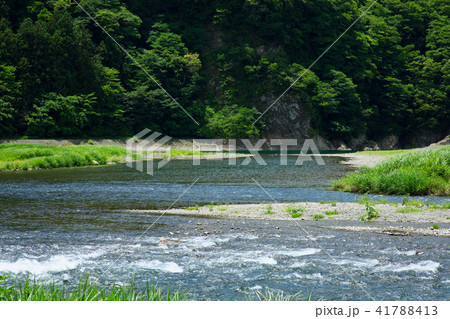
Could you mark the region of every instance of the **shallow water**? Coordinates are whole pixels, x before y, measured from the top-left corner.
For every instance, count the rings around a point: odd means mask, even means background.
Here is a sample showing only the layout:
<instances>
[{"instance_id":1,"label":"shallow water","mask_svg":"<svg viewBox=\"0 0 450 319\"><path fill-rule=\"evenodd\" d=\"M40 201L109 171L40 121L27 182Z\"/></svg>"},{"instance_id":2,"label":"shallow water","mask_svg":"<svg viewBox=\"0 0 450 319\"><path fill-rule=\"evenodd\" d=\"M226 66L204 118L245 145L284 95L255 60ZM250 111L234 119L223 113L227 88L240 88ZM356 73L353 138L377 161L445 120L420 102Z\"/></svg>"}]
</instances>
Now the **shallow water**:
<instances>
[{"instance_id":1,"label":"shallow water","mask_svg":"<svg viewBox=\"0 0 450 319\"><path fill-rule=\"evenodd\" d=\"M339 157L324 158L326 165L321 167L315 162L306 162L300 166L294 166L296 158L288 157L288 166L280 166L278 157L272 156L264 158L268 166L258 166L254 160L247 166L229 166L226 161L203 161L201 166L193 166L191 160L173 161L151 176L122 165L82 168L69 168L20 172L0 172L0 199L3 211L10 209L30 210L34 212L51 208L60 210L85 209L160 209L167 208L185 191L186 187L198 179L197 183L175 203L174 207L182 207L199 204L216 203L259 203L272 201L268 196L253 180L261 184L274 199L280 202L336 200L343 202L352 202L361 196L349 193L336 192L327 190L332 180L340 177L353 170L351 167L339 164ZM386 198L390 201L401 201L402 196L371 196L376 199L382 197ZM416 197L420 199L426 198L439 203L446 199L441 197Z\"/></svg>"},{"instance_id":2,"label":"shallow water","mask_svg":"<svg viewBox=\"0 0 450 319\"><path fill-rule=\"evenodd\" d=\"M268 289L293 294L301 291L305 296L311 292L314 299L337 300L367 300L371 297L377 300L448 300L450 286L450 264L448 239L428 237L395 237L386 235L354 233L320 228L321 222L302 222L302 227L310 234L311 240L294 222L278 221L255 221L203 219L172 216L162 216L146 234L142 234L159 216L121 213L112 227L104 227L103 223L91 224L90 228L81 227L73 219L62 225L52 225L38 227L12 226L3 229L0 236L1 243L0 273L10 273L15 279L28 272L34 275L73 284L83 272L87 272L105 284L110 284L115 280L129 282L134 278L138 286L143 289L146 278L163 285L188 289L197 300L243 300L255 298L255 291ZM158 245L160 237L169 238L174 241ZM88 219L93 217L79 213ZM323 249L333 257L334 262ZM368 295L359 286L363 286Z\"/></svg>"},{"instance_id":3,"label":"shallow water","mask_svg":"<svg viewBox=\"0 0 450 319\"><path fill-rule=\"evenodd\" d=\"M167 208L199 177L201 179L174 205L179 207L212 202L249 203L271 202L269 197L253 182L252 177L263 185L276 200L285 202L326 200L353 201L358 195L330 191L326 189L330 182L351 170L348 166L340 165L337 158L325 158L326 166L309 163L299 167L293 165L279 166L277 157L266 157L267 166L252 165L231 167L220 161L205 162L200 166L192 166L190 161L171 162L152 177L122 165L102 167L44 170L25 172L4 172L0 174L0 273L10 274L12 279L22 278L26 274L73 284L84 271L106 284L116 280L129 282L134 277L141 288L145 277L159 283L187 289L199 300L239 300L254 298L255 291L269 289L293 293L301 292L305 295L312 291L313 298L329 300L366 300L370 298L359 286L363 287L372 298L383 300L447 300L450 294L450 276L449 239L416 236L396 237L386 235L356 233L320 228L327 221L301 222L303 229L294 221L264 221L211 219L153 215L125 211L129 209ZM175 240L165 245L158 245L160 236ZM400 201L402 197L387 197L392 201ZM308 239L303 230L304 228L314 240ZM442 198L432 199L441 202Z\"/></svg>"}]
</instances>

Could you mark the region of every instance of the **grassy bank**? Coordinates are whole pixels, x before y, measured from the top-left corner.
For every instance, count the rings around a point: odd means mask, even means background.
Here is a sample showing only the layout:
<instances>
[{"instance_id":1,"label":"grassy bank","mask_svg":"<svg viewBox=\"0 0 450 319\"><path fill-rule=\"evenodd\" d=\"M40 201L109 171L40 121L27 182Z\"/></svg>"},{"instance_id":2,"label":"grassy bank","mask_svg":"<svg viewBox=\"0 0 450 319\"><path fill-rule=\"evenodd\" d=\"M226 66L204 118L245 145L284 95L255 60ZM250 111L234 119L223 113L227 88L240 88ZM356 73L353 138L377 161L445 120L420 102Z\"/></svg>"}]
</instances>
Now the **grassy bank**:
<instances>
[{"instance_id":1,"label":"grassy bank","mask_svg":"<svg viewBox=\"0 0 450 319\"><path fill-rule=\"evenodd\" d=\"M125 160L126 148L119 146L85 145L61 146L48 146L36 144L2 144L0 147L0 170L27 169L69 167L95 165L103 165L109 162L119 162Z\"/></svg>"},{"instance_id":2,"label":"grassy bank","mask_svg":"<svg viewBox=\"0 0 450 319\"><path fill-rule=\"evenodd\" d=\"M112 145L81 145L59 146L51 146L36 144L0 144L0 170L12 170L43 169L63 167L74 167L96 165L103 165L109 163L119 163L125 161L127 152L125 147ZM189 156L207 156L211 154L192 150L185 150L171 149L163 153L155 153L154 155L162 158L167 157L175 158ZM139 154L133 153L133 158L138 159L143 158L143 154ZM147 156L152 154L148 151Z\"/></svg>"},{"instance_id":3,"label":"grassy bank","mask_svg":"<svg viewBox=\"0 0 450 319\"><path fill-rule=\"evenodd\" d=\"M46 283L31 280L27 277L23 282L16 282L12 284L6 284L6 277L0 276L0 301L102 301L179 301L187 299L187 293L183 293L178 289L172 292L170 289L164 290L147 281L146 288L144 291L138 291L134 284L125 285L113 284L111 288L102 287L98 284L88 278L80 279L77 287L71 290L67 289L62 285L56 284L52 282Z\"/></svg>"},{"instance_id":4,"label":"grassy bank","mask_svg":"<svg viewBox=\"0 0 450 319\"><path fill-rule=\"evenodd\" d=\"M133 283L129 284L113 284L110 289L103 287L86 277L80 279L77 286L71 290L66 288L62 285L51 282L45 283L31 280L27 276L22 282L18 281L11 284L6 283L6 277L0 275L0 301L180 301L195 300L188 292L183 292L179 289L172 291L170 287L164 290L156 285L146 282L146 288L142 291L138 290ZM290 295L282 292L275 292L268 290L262 292L258 291L247 299L251 301L257 300L262 301L308 301L312 300L312 293L304 296L299 293Z\"/></svg>"},{"instance_id":5,"label":"grassy bank","mask_svg":"<svg viewBox=\"0 0 450 319\"><path fill-rule=\"evenodd\" d=\"M350 192L363 193L408 195L427 195L450 196L450 146L447 146L433 149L420 151L411 151L388 158L372 168L362 167L355 173L350 174L339 180L333 182L332 186L334 190Z\"/></svg>"}]
</instances>

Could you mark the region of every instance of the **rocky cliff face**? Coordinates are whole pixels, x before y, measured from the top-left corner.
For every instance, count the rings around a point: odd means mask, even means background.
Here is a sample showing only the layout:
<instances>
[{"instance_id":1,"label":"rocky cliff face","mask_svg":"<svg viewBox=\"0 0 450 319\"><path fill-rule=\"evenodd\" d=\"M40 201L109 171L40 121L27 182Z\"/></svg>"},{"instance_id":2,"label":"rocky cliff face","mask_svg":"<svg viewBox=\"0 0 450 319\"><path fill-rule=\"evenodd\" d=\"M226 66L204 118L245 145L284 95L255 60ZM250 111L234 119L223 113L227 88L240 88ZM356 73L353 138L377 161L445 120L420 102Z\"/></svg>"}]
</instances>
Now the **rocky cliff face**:
<instances>
[{"instance_id":1,"label":"rocky cliff face","mask_svg":"<svg viewBox=\"0 0 450 319\"><path fill-rule=\"evenodd\" d=\"M431 132L421 132L414 136L401 139L396 135L392 134L387 136L382 137L376 141L368 139L366 135L362 134L353 138L346 143L339 139L330 141L319 135L314 134L313 119L303 104L289 95L286 95L275 104L265 117L266 126L263 135L268 141L271 139L297 139L298 143L297 147L290 147L290 149L301 149L304 139L313 139L319 150L323 151L330 150L390 150L402 148L412 148L425 147L431 144L439 141L443 138L442 134ZM273 96L262 96L261 103L269 106L277 98ZM268 143L265 145L267 149L277 149L277 146L273 146Z\"/></svg>"},{"instance_id":2,"label":"rocky cliff face","mask_svg":"<svg viewBox=\"0 0 450 319\"><path fill-rule=\"evenodd\" d=\"M286 95L276 103L265 116L266 126L263 135L267 140L274 139L297 139L297 146L288 147L291 150L300 150L302 147L305 139L313 139L316 145L319 150L330 150L335 149L331 142L320 136L312 133L314 131L312 125L312 118L302 103L289 95ZM261 103L268 106L271 105L276 98L275 96L263 96L261 99ZM268 144L267 142L266 147L268 149L276 149L279 147Z\"/></svg>"},{"instance_id":3,"label":"rocky cliff face","mask_svg":"<svg viewBox=\"0 0 450 319\"><path fill-rule=\"evenodd\" d=\"M290 96L286 95L275 104L272 108L265 116L266 127L264 135L269 136L272 138L301 138L308 137L311 131L311 116L306 112L304 107L300 103ZM261 103L270 106L276 98L272 96L268 97L264 95L261 99Z\"/></svg>"}]
</instances>

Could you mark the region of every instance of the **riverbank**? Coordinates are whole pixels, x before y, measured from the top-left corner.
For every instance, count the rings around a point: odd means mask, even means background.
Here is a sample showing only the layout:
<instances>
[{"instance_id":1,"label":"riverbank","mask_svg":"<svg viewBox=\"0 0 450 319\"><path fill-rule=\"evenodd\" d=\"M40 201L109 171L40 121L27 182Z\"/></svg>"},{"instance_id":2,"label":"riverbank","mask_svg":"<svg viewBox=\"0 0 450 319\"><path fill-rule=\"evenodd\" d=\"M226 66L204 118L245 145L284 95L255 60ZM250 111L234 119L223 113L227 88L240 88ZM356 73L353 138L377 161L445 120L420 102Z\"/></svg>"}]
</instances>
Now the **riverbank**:
<instances>
[{"instance_id":1,"label":"riverbank","mask_svg":"<svg viewBox=\"0 0 450 319\"><path fill-rule=\"evenodd\" d=\"M105 165L109 165L122 163L126 163L127 157L127 151L124 146L114 145L81 145L53 146L37 144L0 144L0 170L23 170L44 169L64 167L75 167ZM169 158L172 160L192 160L194 157L209 160L218 160L232 158L248 157L252 155L246 154L224 153L209 153L190 150L169 149L158 152L152 154L151 159L160 159ZM133 160L149 160L149 154L133 153L132 156Z\"/></svg>"},{"instance_id":2,"label":"riverbank","mask_svg":"<svg viewBox=\"0 0 450 319\"><path fill-rule=\"evenodd\" d=\"M48 146L37 144L0 144L0 170L23 170L42 169L64 167L74 167L96 165L104 165L108 163L119 163L125 158L126 154L125 148L113 145L107 146L82 145L72 146Z\"/></svg>"},{"instance_id":3,"label":"riverbank","mask_svg":"<svg viewBox=\"0 0 450 319\"><path fill-rule=\"evenodd\" d=\"M425 195L450 196L450 146L437 147L421 150L413 150L405 153L390 157L383 161L376 164L371 168L364 167L360 168L357 172L350 174L332 183L332 188L335 190L356 193L364 193L394 195Z\"/></svg>"},{"instance_id":4,"label":"riverbank","mask_svg":"<svg viewBox=\"0 0 450 319\"><path fill-rule=\"evenodd\" d=\"M368 167L373 167L387 158L393 155L387 154L383 154L381 155L369 153L367 154L358 152L356 153L331 154L324 154L321 156L331 157L335 157L342 158L341 163L347 165L357 168L365 166Z\"/></svg>"},{"instance_id":5,"label":"riverbank","mask_svg":"<svg viewBox=\"0 0 450 319\"><path fill-rule=\"evenodd\" d=\"M450 224L450 208L449 204L427 206L422 204L412 202L404 205L396 203L342 203L334 202L307 202L267 204L222 204L190 207L182 209L158 210L129 210L132 212L199 217L210 218L242 219L275 220L289 220L300 223L304 221L319 220L324 222L321 226L333 228L333 221L359 221L363 218L368 219L367 210L371 207L377 212L378 216L370 221L361 221L361 226L352 226L351 230L359 230L403 235L416 234L433 236L450 237L450 229L446 227ZM402 226L390 227L377 227L378 222L398 224Z\"/></svg>"}]
</instances>

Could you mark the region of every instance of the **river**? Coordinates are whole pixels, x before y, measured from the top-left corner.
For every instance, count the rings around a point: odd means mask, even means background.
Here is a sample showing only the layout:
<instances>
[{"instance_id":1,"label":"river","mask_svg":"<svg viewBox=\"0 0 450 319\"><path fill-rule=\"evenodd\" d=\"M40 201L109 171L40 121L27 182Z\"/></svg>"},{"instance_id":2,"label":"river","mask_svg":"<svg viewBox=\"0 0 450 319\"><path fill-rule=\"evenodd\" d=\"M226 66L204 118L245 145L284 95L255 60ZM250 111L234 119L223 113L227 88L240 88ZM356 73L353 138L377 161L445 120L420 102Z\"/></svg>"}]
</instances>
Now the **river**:
<instances>
[{"instance_id":1,"label":"river","mask_svg":"<svg viewBox=\"0 0 450 319\"><path fill-rule=\"evenodd\" d=\"M226 161L205 161L194 167L190 161L173 161L152 176L144 174L123 165L0 173L0 273L10 275L10 279L21 279L25 274L44 279L48 278L71 285L75 283L81 274L87 273L107 285L114 281L129 282L134 278L138 287L143 288L145 278L157 283L187 290L198 300L243 300L255 298L255 291L273 290L291 294L300 292L304 295L312 293L313 299L346 300L448 300L450 288L450 268L449 239L419 236L398 237L381 234L367 234L321 228L321 221L302 222L302 228L292 221L234 220L156 215L130 212L129 209L166 209L195 181L199 180L173 206L180 207L211 203L253 203L270 202L270 198L251 179L258 181L279 202L334 200L352 202L360 195L328 191L332 179L342 176L354 169L339 163L339 158L325 158L325 167L309 161L297 167L290 158L287 166L280 166L278 157L265 157L266 166L259 166L253 161L248 165L229 166ZM400 196L388 196L389 201L402 201ZM160 237L171 238L168 243L160 243ZM432 201L442 202L443 198L431 198ZM340 224L360 223L355 221Z\"/></svg>"}]
</instances>

